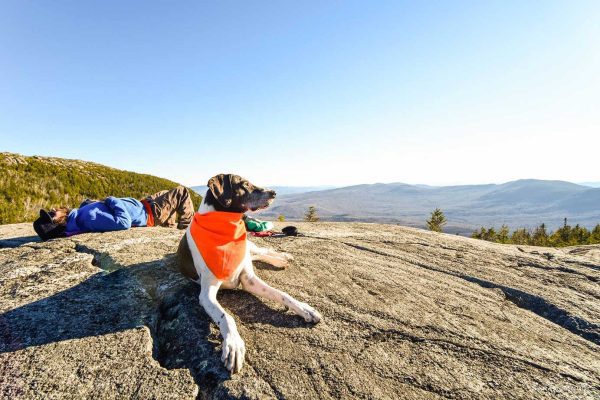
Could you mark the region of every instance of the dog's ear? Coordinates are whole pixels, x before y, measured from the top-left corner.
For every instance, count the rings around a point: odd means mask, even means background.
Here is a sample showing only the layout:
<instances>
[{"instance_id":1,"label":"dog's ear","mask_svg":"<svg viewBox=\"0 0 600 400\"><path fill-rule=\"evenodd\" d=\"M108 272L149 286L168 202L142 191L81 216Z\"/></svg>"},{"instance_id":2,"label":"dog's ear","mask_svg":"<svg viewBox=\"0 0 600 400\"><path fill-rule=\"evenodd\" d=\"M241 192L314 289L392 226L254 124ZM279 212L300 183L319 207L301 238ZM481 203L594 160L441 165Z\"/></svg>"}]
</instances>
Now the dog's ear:
<instances>
[{"instance_id":1,"label":"dog's ear","mask_svg":"<svg viewBox=\"0 0 600 400\"><path fill-rule=\"evenodd\" d=\"M213 177L209 180L207 185L209 189L212 193L217 202L226 208L231 206L232 202L233 192L231 182L231 174L220 174Z\"/></svg>"}]
</instances>

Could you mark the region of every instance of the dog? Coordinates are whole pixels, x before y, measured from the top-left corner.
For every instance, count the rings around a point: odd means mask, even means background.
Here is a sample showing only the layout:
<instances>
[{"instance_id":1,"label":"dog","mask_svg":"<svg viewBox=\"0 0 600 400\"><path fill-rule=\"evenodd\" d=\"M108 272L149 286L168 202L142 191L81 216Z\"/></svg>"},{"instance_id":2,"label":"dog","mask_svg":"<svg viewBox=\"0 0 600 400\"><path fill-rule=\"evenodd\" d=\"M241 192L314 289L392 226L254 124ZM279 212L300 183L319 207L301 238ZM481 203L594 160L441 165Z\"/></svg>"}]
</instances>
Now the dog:
<instances>
[{"instance_id":1,"label":"dog","mask_svg":"<svg viewBox=\"0 0 600 400\"><path fill-rule=\"evenodd\" d=\"M231 373L240 372L245 358L245 344L240 335L234 320L217 301L216 296L219 288L234 289L241 285L242 289L250 293L276 302L285 306L311 323L317 323L322 320L321 314L308 304L299 301L288 294L270 286L257 276L252 265L253 260L263 261L278 267L285 267L293 257L289 254L259 247L246 238L242 219L244 212L268 208L277 194L272 190L257 187L242 177L232 174L221 174L209 179L207 193L180 243L177 251L179 272L200 285L199 303L219 328L223 338L221 360ZM230 236L221 232L221 226L234 233ZM204 221L216 221L213 225Z\"/></svg>"}]
</instances>

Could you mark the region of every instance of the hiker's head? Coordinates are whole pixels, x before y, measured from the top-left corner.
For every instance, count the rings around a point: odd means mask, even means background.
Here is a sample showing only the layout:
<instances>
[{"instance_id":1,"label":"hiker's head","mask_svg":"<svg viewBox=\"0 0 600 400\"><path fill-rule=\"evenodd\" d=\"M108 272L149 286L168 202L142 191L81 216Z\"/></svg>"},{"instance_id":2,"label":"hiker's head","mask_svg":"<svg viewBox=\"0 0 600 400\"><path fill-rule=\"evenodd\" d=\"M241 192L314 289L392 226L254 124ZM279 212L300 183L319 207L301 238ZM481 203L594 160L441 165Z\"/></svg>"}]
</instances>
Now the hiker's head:
<instances>
[{"instance_id":1,"label":"hiker's head","mask_svg":"<svg viewBox=\"0 0 600 400\"><path fill-rule=\"evenodd\" d=\"M58 225L66 225L67 223L68 215L71 210L69 208L65 207L60 207L58 208L54 208L49 212L52 217L53 222Z\"/></svg>"},{"instance_id":2,"label":"hiker's head","mask_svg":"<svg viewBox=\"0 0 600 400\"><path fill-rule=\"evenodd\" d=\"M276 195L275 191L268 189L261 188L252 184L247 180L237 175L229 174L220 174L211 178L208 182L208 190L204 200L205 203L214 207L217 211L238 212L255 211L266 208L271 204Z\"/></svg>"},{"instance_id":3,"label":"hiker's head","mask_svg":"<svg viewBox=\"0 0 600 400\"><path fill-rule=\"evenodd\" d=\"M66 236L65 232L66 230L67 218L70 211L67 207L60 207L57 209L51 209L50 211L40 210L40 216L33 224L34 229L38 235L43 241Z\"/></svg>"}]
</instances>

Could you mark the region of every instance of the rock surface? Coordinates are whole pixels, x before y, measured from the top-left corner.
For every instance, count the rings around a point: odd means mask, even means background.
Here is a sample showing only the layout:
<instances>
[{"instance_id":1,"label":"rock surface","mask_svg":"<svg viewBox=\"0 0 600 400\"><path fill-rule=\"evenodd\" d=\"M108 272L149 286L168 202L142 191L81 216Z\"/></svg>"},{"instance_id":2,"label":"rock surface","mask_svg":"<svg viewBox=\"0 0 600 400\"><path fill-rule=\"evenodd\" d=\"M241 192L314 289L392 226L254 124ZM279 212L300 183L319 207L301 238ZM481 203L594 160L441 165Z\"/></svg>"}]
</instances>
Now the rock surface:
<instances>
[{"instance_id":1,"label":"rock surface","mask_svg":"<svg viewBox=\"0 0 600 400\"><path fill-rule=\"evenodd\" d=\"M525 398L600 399L600 246L554 249L502 245L391 225L334 223L296 224L307 237L252 239L258 243L294 254L295 260L285 271L257 262L257 272L269 283L316 307L325 319L314 327L269 301L260 300L240 290L220 291L219 300L234 316L247 347L247 362L240 374L231 377L220 363L220 334L197 303L199 288L176 273L174 252L182 232L159 227L101 234L89 234L43 243L36 242L29 225L0 225L0 397L5 398L291 398L470 399Z\"/></svg>"}]
</instances>

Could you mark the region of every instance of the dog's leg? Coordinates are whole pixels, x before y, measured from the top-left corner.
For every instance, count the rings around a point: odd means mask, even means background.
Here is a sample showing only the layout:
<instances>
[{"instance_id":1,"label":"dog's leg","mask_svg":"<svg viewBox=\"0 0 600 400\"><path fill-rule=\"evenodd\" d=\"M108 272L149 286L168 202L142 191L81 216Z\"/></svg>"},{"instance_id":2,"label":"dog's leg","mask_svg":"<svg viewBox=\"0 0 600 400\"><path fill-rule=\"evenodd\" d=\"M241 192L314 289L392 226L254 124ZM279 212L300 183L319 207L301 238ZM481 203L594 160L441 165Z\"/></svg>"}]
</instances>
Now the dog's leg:
<instances>
[{"instance_id":1,"label":"dog's leg","mask_svg":"<svg viewBox=\"0 0 600 400\"><path fill-rule=\"evenodd\" d=\"M241 370L245 356L245 345L237 329L234 319L223 308L217 301L216 296L222 282L217 279L211 274L203 274L201 281L201 292L199 296L200 303L210 317L218 326L223 338L221 359L229 371L238 372Z\"/></svg>"},{"instance_id":2,"label":"dog's leg","mask_svg":"<svg viewBox=\"0 0 600 400\"><path fill-rule=\"evenodd\" d=\"M283 267L287 266L288 262L294 259L292 255L288 253L280 252L267 248L262 248L258 246L252 242L248 241L248 247L251 255L251 259L265 262L278 267Z\"/></svg>"},{"instance_id":3,"label":"dog's leg","mask_svg":"<svg viewBox=\"0 0 600 400\"><path fill-rule=\"evenodd\" d=\"M288 294L270 286L257 276L244 270L240 277L243 289L255 295L269 299L287 307L297 314L304 318L308 322L318 323L322 318L319 312L307 304L297 300Z\"/></svg>"}]
</instances>

